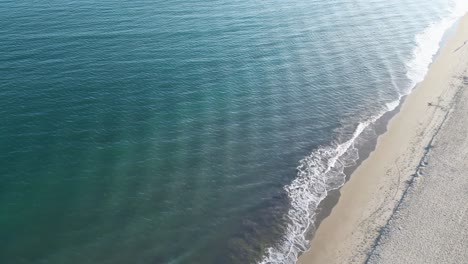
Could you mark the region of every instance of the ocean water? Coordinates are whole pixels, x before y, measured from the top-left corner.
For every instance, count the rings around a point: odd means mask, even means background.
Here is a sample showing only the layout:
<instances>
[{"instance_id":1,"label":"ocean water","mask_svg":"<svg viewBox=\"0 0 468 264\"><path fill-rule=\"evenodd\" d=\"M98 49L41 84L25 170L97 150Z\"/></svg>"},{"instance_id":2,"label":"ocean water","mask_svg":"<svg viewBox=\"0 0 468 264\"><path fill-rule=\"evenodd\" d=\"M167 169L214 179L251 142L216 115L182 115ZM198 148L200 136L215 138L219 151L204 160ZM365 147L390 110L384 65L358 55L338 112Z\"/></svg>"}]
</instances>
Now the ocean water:
<instances>
[{"instance_id":1,"label":"ocean water","mask_svg":"<svg viewBox=\"0 0 468 264\"><path fill-rule=\"evenodd\" d=\"M250 1L244 0L220 1L90 1L18 1L0 0L0 264L121 263L294 263L299 253L307 248L307 233L312 232L316 208L329 191L340 187L344 182L343 168L352 165L358 159L356 143L382 114L396 107L399 101L424 77L445 33L468 8L465 0L414 0Z\"/></svg>"}]
</instances>

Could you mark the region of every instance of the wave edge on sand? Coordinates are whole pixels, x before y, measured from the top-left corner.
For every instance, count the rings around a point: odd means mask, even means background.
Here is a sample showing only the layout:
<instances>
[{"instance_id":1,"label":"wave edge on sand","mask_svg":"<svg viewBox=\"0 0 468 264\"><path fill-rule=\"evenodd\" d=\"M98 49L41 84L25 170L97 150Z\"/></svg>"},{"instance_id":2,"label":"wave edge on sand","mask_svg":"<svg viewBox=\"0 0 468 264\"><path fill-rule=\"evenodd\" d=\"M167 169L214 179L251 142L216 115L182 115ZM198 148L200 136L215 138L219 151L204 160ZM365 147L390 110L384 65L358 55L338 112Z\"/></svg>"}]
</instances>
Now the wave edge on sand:
<instances>
[{"instance_id":1,"label":"wave edge on sand","mask_svg":"<svg viewBox=\"0 0 468 264\"><path fill-rule=\"evenodd\" d=\"M427 165L426 155L432 147L432 143L446 120L450 119L455 101L459 100L461 87L466 87L467 57L466 46L461 54L459 49L466 44L468 23L468 15L464 15L457 27L457 31L441 49L440 54L431 66L423 81L418 86L405 100L398 114L393 117L388 126L388 131L380 137L376 149L353 174L349 182L341 190L342 198L335 207L333 213L325 220L318 230L311 244L316 250L310 251L301 256L299 263L358 263L367 262L376 245L380 246L382 233L388 233L386 227L407 193L411 188L415 179L425 179L423 171ZM417 245L408 248L409 236L399 242L400 250L406 249L407 256L423 251L417 241L424 241L425 238L414 239ZM393 233L401 238L400 234L414 234L425 228L418 225L418 219L412 219L416 226L401 229L399 225ZM412 196L411 201L415 200L414 204L419 203L418 208L422 205L429 206L420 200L431 200ZM452 124L446 134L458 130L457 125ZM434 228L445 227L442 222ZM414 213L406 211L405 217ZM424 213L424 209L417 209L420 213ZM461 123L452 119L452 123ZM386 259L395 261L395 257ZM405 260L399 259L404 262L415 262ZM394 253L399 251L388 251Z\"/></svg>"},{"instance_id":2,"label":"wave edge on sand","mask_svg":"<svg viewBox=\"0 0 468 264\"><path fill-rule=\"evenodd\" d=\"M422 32L415 36L416 45L410 58L405 65L406 69L406 75L410 82L407 88L401 87L397 99L386 104L383 110L376 115L360 122L357 126L351 138L341 143L337 143L319 148L303 159L299 163L297 176L290 185L284 186L291 202L291 207L287 215L288 223L286 234L277 246L268 248L265 256L259 264L296 263L301 253L310 250L308 236L315 231L314 223L317 210L320 204L327 196L329 192L340 188L345 184L346 176L343 172L345 168L354 164L359 158L355 143L362 133L378 120L386 113L394 110L399 106L403 97L411 93L416 85L423 80L441 47L442 40L448 29L452 27L460 17L464 15L468 9L468 4L461 1L454 1L452 7L449 11L447 16L431 24Z\"/></svg>"}]
</instances>

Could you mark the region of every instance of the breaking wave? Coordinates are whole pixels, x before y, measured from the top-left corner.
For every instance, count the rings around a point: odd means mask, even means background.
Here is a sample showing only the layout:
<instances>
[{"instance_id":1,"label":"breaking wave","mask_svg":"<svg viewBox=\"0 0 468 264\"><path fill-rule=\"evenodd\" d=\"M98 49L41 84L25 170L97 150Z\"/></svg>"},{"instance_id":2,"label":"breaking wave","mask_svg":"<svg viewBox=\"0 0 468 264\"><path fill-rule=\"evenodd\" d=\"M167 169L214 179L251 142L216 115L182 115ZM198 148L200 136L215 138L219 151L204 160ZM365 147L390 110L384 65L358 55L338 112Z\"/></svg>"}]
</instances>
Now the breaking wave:
<instances>
[{"instance_id":1,"label":"breaking wave","mask_svg":"<svg viewBox=\"0 0 468 264\"><path fill-rule=\"evenodd\" d=\"M295 263L300 253L306 251L310 245L306 235L314 231L314 222L320 202L324 200L330 191L340 188L345 182L346 178L344 168L354 165L359 158L357 149L355 145L356 141L363 132L386 112L394 110L399 104L402 97L409 94L417 83L421 82L424 78L434 57L439 50L442 39L446 31L464 14L468 11L468 1L452 1L449 15L430 25L422 32L415 36L416 45L412 52L411 57L405 65L406 69L406 75L409 80L409 85L400 92L397 100L387 103L385 109L378 114L359 123L351 137L345 141L318 148L299 162L297 177L285 189L288 194L291 204L287 216L289 223L285 234L281 242L274 247L268 248L264 258L260 264L278 264Z\"/></svg>"}]
</instances>

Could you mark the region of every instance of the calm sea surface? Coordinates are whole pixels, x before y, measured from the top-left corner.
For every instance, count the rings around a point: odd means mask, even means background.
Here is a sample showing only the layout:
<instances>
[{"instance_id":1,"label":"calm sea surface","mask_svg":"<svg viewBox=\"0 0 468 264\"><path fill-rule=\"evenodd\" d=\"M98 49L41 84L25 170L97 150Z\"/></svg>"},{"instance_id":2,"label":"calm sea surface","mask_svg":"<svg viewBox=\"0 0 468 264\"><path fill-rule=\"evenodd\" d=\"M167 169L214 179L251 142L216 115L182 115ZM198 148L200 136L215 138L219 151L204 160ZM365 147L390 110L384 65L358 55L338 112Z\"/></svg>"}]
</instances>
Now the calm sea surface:
<instances>
[{"instance_id":1,"label":"calm sea surface","mask_svg":"<svg viewBox=\"0 0 468 264\"><path fill-rule=\"evenodd\" d=\"M180 0L158 1L96 1L86 0L12 1L0 0L0 264L78 264L171 263L176 264L249 263L292 263L304 245L302 233L313 217L316 206L329 190L342 184L341 173L330 175L327 169L316 169L319 163L337 169L332 161L350 152L361 128L392 107L423 77L444 32L465 9L463 1L437 0L413 0L251 1L247 0L191 1Z\"/></svg>"}]
</instances>

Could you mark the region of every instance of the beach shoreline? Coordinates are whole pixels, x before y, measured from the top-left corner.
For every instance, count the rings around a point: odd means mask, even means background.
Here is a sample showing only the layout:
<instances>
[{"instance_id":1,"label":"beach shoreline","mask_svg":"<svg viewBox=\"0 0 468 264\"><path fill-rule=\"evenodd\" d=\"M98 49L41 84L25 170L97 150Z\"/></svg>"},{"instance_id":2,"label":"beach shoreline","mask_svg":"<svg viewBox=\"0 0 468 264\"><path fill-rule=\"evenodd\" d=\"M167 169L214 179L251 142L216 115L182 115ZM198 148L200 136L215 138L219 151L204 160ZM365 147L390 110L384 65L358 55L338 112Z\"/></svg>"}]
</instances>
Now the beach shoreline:
<instances>
[{"instance_id":1,"label":"beach shoreline","mask_svg":"<svg viewBox=\"0 0 468 264\"><path fill-rule=\"evenodd\" d=\"M466 70L468 60L467 56L458 56L466 47L468 18L466 14L460 21L454 34L440 51L438 56L431 66L425 78L402 103L400 111L394 115L388 123L386 132L378 137L376 147L364 161L353 171L349 180L340 190L339 199L335 206L331 210L329 215L322 220L310 244L311 249L300 256L298 263L304 264L315 263L361 263L366 261L371 250L379 237L382 229L386 225L408 189L413 178L419 174L417 169L428 148L434 136L447 117L447 111L454 99L459 87L460 73Z\"/></svg>"}]
</instances>

